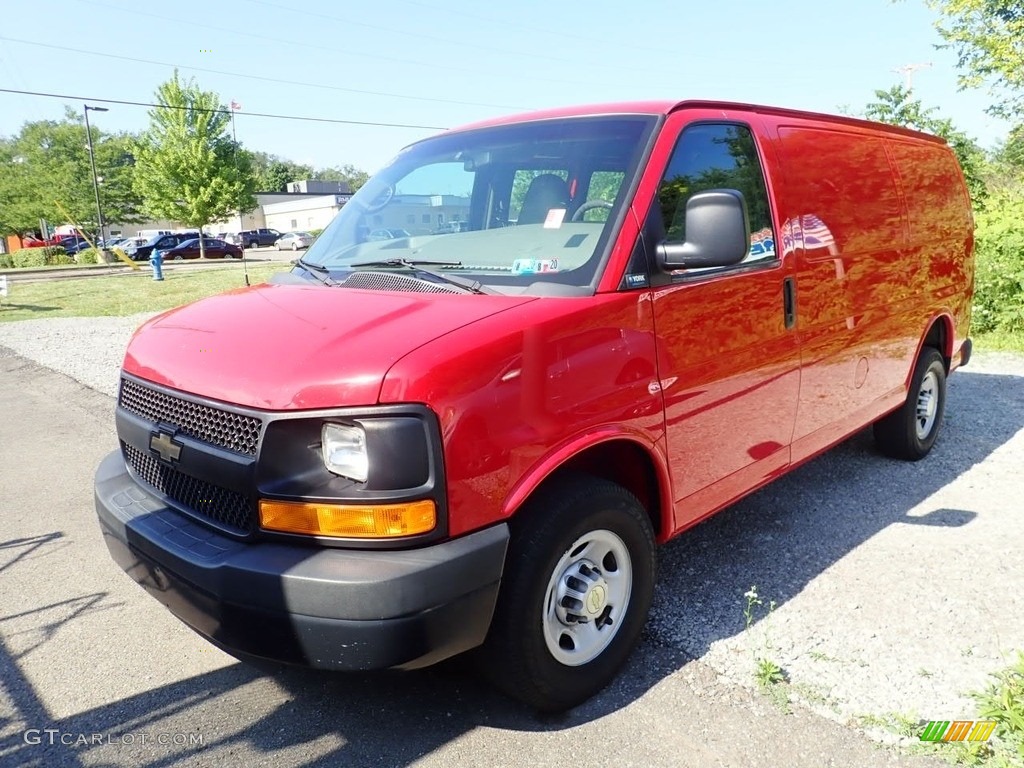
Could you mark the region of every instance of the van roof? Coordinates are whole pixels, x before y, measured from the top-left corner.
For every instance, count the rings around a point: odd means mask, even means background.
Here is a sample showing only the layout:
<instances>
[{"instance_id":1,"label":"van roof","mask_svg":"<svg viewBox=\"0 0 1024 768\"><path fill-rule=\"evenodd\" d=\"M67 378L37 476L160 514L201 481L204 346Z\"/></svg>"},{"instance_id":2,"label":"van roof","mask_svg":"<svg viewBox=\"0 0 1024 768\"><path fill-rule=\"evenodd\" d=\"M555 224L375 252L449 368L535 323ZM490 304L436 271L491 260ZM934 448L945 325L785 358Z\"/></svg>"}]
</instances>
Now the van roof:
<instances>
[{"instance_id":1,"label":"van roof","mask_svg":"<svg viewBox=\"0 0 1024 768\"><path fill-rule=\"evenodd\" d=\"M725 111L740 111L845 124L945 144L942 138L903 127L880 123L854 117L737 102L706 100L685 100L679 101L651 100L645 101L622 102L569 106L517 114L485 120L457 127L453 131L471 130L486 127L567 117L578 117L608 115L666 115L682 109L715 109Z\"/></svg>"}]
</instances>

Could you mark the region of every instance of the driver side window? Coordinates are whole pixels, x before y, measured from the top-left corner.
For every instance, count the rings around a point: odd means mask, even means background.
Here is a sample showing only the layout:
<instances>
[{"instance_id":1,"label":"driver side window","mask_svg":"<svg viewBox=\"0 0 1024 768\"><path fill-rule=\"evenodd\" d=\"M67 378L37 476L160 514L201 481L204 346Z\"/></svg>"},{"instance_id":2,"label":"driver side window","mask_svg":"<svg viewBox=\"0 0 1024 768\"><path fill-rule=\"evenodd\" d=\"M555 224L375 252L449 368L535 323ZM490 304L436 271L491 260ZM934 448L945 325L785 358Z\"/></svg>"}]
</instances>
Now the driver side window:
<instances>
[{"instance_id":1,"label":"driver side window","mask_svg":"<svg viewBox=\"0 0 1024 768\"><path fill-rule=\"evenodd\" d=\"M774 260L776 256L769 201L761 165L752 133L746 126L734 124L696 124L685 129L679 139L658 190L658 201L667 238L671 242L685 242L685 214L687 201L695 194L712 189L737 189L743 194L749 217L751 237L750 249L743 263Z\"/></svg>"}]
</instances>

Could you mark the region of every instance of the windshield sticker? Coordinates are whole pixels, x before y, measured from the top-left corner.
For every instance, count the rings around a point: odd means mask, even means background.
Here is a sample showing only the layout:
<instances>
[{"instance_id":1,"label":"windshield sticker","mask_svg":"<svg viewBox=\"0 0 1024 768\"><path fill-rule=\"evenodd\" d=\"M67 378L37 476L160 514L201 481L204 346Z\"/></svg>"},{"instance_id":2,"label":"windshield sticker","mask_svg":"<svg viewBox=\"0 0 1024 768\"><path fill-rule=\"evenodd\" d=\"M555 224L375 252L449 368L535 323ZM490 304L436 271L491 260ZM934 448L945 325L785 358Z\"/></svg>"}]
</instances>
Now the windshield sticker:
<instances>
[{"instance_id":1,"label":"windshield sticker","mask_svg":"<svg viewBox=\"0 0 1024 768\"><path fill-rule=\"evenodd\" d=\"M543 225L544 228L553 229L560 228L564 220L567 211L563 208L555 208L549 210Z\"/></svg>"},{"instance_id":2,"label":"windshield sticker","mask_svg":"<svg viewBox=\"0 0 1024 768\"><path fill-rule=\"evenodd\" d=\"M531 259L518 259L513 262L512 271L512 275L532 274L553 273L558 272L558 259L537 260Z\"/></svg>"}]
</instances>

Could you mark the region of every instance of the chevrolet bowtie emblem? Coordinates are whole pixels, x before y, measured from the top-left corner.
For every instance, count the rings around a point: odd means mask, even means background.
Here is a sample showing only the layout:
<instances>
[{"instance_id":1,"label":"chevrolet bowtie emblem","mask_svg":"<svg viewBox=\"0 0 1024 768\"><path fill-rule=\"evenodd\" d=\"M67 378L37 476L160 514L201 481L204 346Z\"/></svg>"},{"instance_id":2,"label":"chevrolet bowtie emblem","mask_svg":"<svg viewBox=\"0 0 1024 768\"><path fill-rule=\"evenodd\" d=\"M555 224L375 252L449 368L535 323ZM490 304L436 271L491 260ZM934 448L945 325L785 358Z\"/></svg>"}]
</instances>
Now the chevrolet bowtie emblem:
<instances>
[{"instance_id":1,"label":"chevrolet bowtie emblem","mask_svg":"<svg viewBox=\"0 0 1024 768\"><path fill-rule=\"evenodd\" d=\"M150 449L157 452L162 460L169 462L177 461L180 456L182 447L180 443L175 443L172 435L164 432L159 432L152 435L149 443Z\"/></svg>"}]
</instances>

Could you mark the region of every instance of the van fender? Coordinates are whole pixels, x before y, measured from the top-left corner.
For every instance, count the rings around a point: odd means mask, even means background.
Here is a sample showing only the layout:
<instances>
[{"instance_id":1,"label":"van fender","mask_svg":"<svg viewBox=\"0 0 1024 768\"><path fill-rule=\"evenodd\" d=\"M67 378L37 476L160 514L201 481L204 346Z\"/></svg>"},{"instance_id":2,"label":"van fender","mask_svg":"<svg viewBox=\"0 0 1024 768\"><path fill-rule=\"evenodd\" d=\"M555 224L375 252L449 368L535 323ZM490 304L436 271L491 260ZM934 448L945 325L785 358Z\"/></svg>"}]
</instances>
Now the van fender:
<instances>
[{"instance_id":1,"label":"van fender","mask_svg":"<svg viewBox=\"0 0 1024 768\"><path fill-rule=\"evenodd\" d=\"M513 516L539 486L585 451L606 442L625 440L638 446L652 462L661 501L661 509L648 510L658 515L660 529L657 534L658 541L665 541L672 530L674 518L672 488L663 439L653 440L646 433L619 425L604 425L589 431L575 435L556 445L534 462L511 488L502 505L501 512L503 520Z\"/></svg>"},{"instance_id":2,"label":"van fender","mask_svg":"<svg viewBox=\"0 0 1024 768\"><path fill-rule=\"evenodd\" d=\"M909 387L914 367L921 354L923 349L926 345L931 346L928 342L933 330L937 325L941 324L940 338L941 342L937 347L947 363L947 370L949 366L949 362L953 356L953 349L955 330L955 324L951 310L941 309L931 316L920 335L916 350L905 379L904 385L905 389Z\"/></svg>"}]
</instances>

